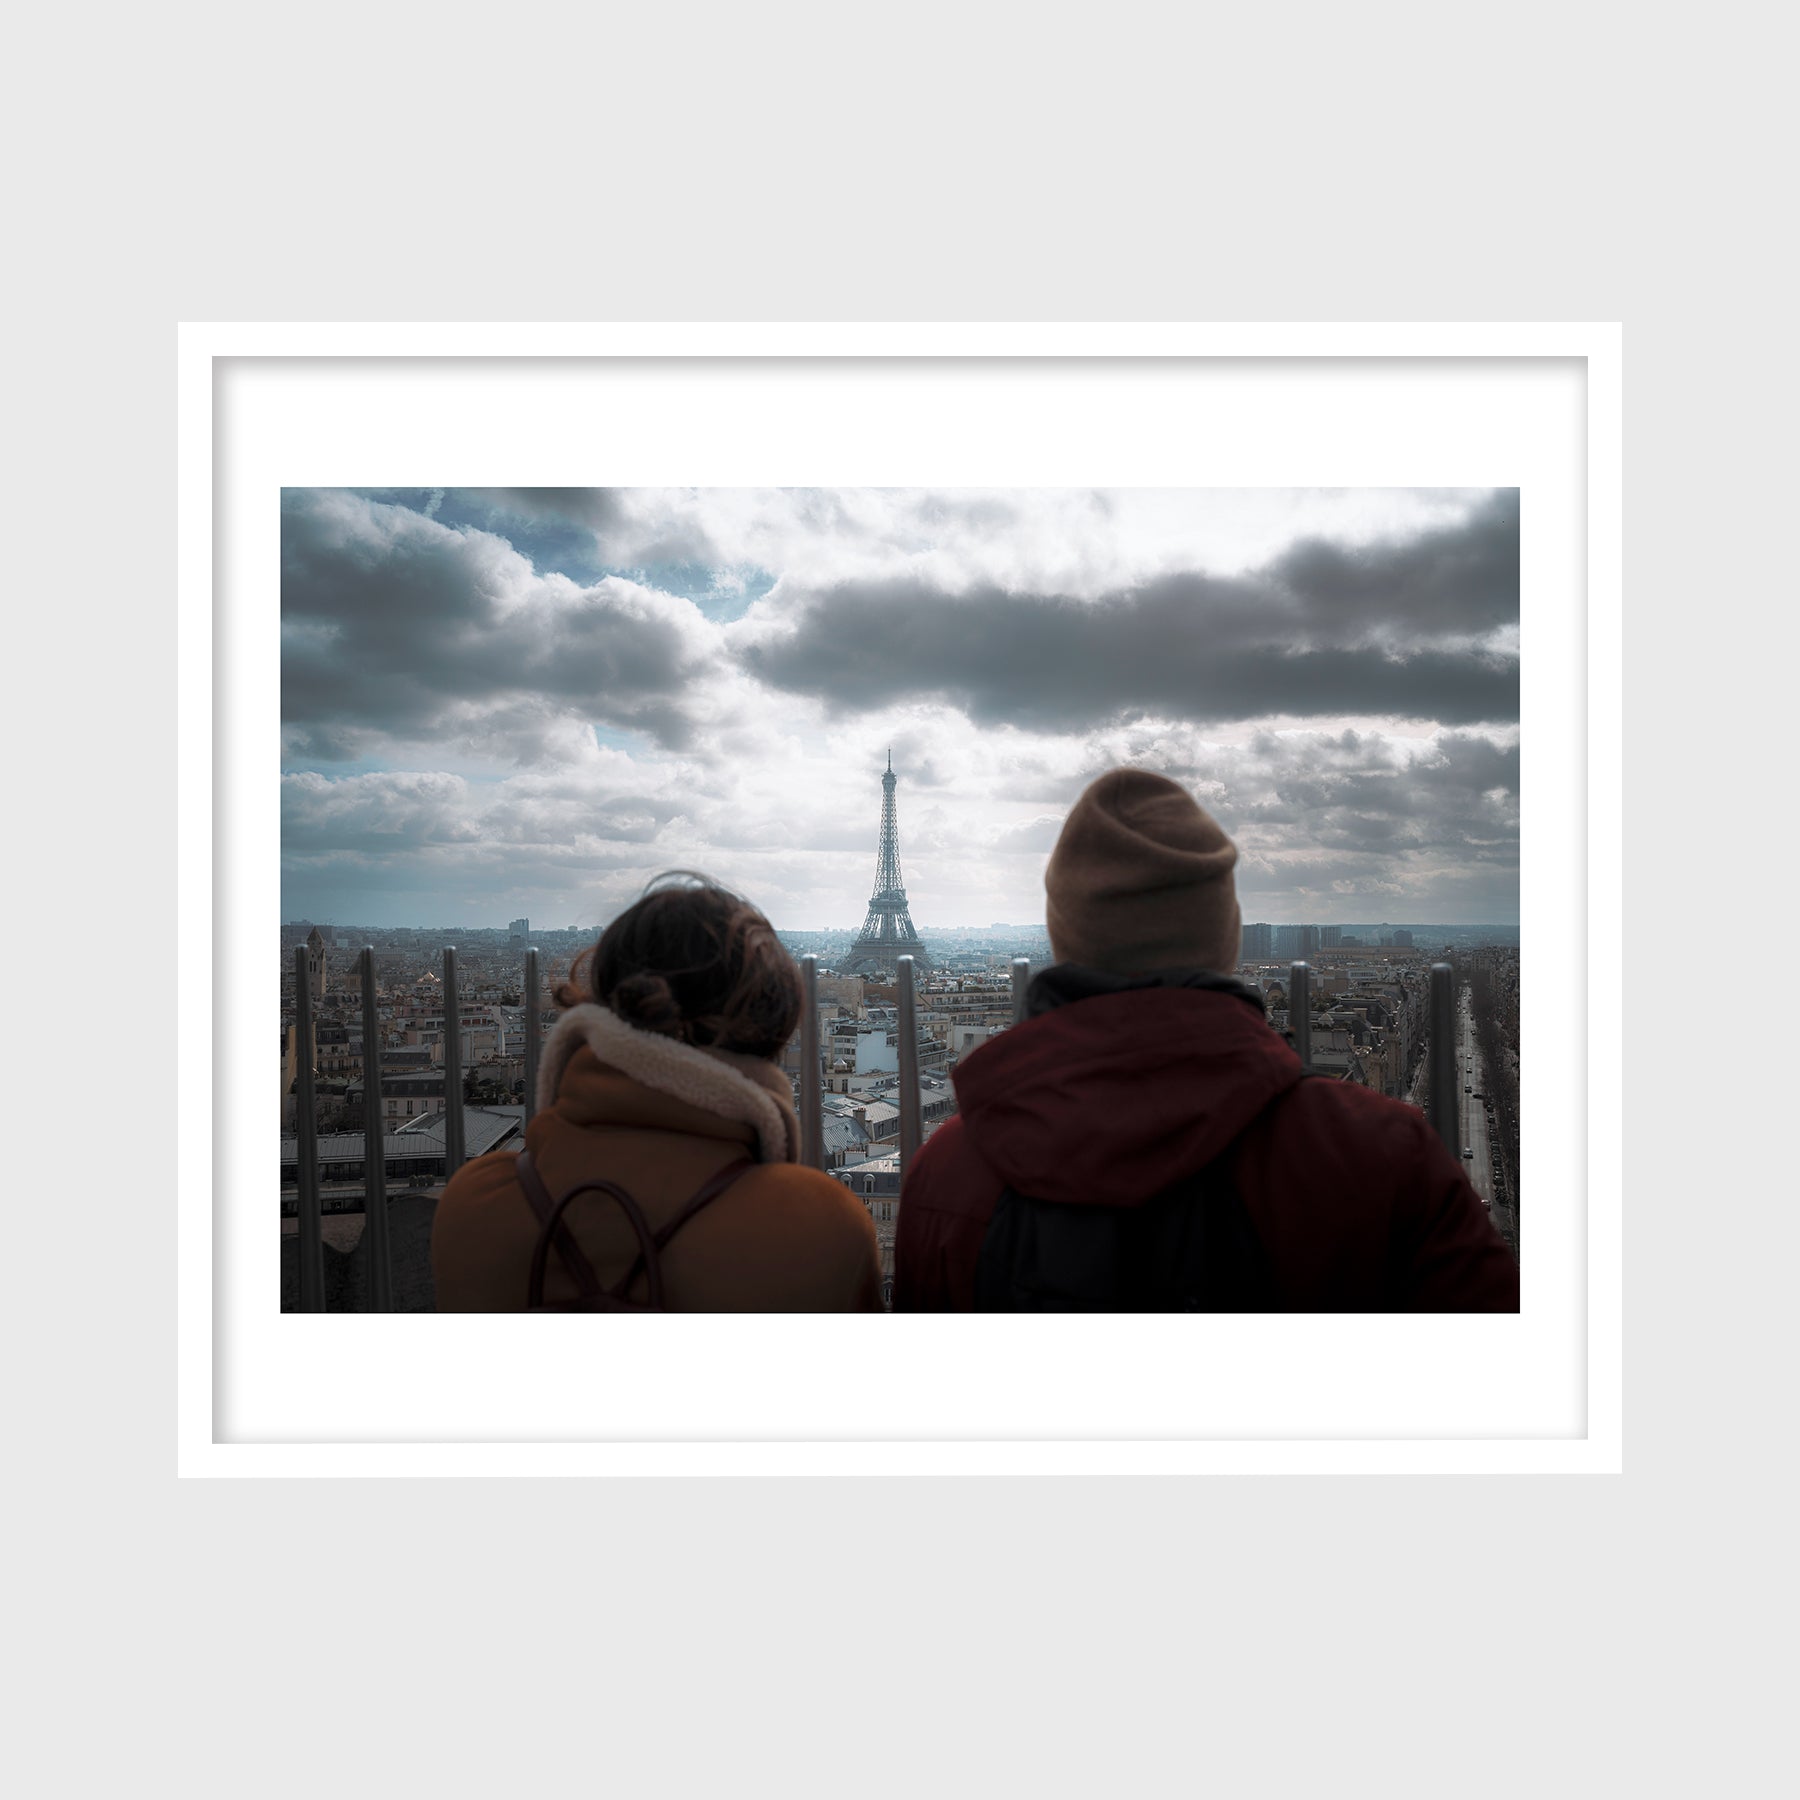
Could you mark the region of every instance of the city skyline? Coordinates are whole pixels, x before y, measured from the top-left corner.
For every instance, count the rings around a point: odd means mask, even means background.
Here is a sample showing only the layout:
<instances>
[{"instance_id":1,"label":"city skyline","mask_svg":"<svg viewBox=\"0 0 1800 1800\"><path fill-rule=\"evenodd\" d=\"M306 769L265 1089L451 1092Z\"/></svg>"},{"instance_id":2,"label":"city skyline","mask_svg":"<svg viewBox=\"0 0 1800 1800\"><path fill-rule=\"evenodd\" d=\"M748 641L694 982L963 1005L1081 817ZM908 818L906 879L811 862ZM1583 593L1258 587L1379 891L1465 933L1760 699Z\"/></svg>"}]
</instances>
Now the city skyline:
<instances>
[{"instance_id":1,"label":"city skyline","mask_svg":"<svg viewBox=\"0 0 1800 1800\"><path fill-rule=\"evenodd\" d=\"M1370 920L1331 922L1245 919L1245 930L1262 924L1274 931L1290 929L1328 929L1334 931L1442 932L1463 937L1485 931L1501 934L1496 943L1516 943L1517 926L1483 920L1455 926L1442 921ZM284 933L303 926L340 935L365 931L431 933L460 931L481 936L508 932L508 925L476 920L453 923L427 920L375 925L359 920L337 921L304 915L281 922ZM1041 921L956 922L918 927L920 936L936 938L990 934L1045 934L1045 923ZM855 939L859 927L849 922L788 921L776 919L770 922L778 932L809 932ZM532 924L526 942L540 935L559 936L596 929L592 924L568 922L555 924ZM1360 948L1378 947L1365 939ZM1321 945L1326 949L1335 947L1335 942ZM361 948L352 936L351 947Z\"/></svg>"},{"instance_id":2,"label":"city skyline","mask_svg":"<svg viewBox=\"0 0 1800 1800\"><path fill-rule=\"evenodd\" d=\"M697 867L743 890L784 929L853 929L869 908L887 747L899 781L900 854L919 931L1041 922L1043 865L1069 803L1103 768L1130 761L1182 779L1236 839L1245 920L1516 928L1518 917L1518 515L1516 490L844 491L306 489L282 496L282 915L384 928L530 917L602 924L663 868Z\"/></svg>"}]
</instances>

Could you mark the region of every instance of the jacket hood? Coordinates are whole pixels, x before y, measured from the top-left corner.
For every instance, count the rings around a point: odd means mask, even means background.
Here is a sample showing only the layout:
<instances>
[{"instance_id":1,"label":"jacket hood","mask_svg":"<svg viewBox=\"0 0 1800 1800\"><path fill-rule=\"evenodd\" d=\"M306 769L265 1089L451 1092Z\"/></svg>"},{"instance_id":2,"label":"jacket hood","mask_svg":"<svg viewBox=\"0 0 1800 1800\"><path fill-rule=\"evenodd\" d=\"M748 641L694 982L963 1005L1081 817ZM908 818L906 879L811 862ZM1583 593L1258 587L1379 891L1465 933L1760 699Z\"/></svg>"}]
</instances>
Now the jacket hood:
<instances>
[{"instance_id":1,"label":"jacket hood","mask_svg":"<svg viewBox=\"0 0 1800 1800\"><path fill-rule=\"evenodd\" d=\"M1302 1079L1298 1056L1267 1023L1255 993L1229 977L1194 973L1122 978L1060 964L1035 978L1026 1019L964 1058L953 1074L964 1131L971 1146L1009 1187L1042 1201L1139 1205L1214 1159L1277 1097Z\"/></svg>"},{"instance_id":2,"label":"jacket hood","mask_svg":"<svg viewBox=\"0 0 1800 1800\"><path fill-rule=\"evenodd\" d=\"M589 1077L577 1065L595 1062L687 1107L694 1115L750 1125L761 1162L795 1161L799 1134L787 1079L771 1062L719 1049L697 1047L631 1026L605 1007L586 1002L572 1007L559 1019L544 1046L538 1077L537 1108L542 1111L571 1098L564 1092L565 1073L576 1073L581 1087ZM580 1113L583 1103L577 1096L572 1102Z\"/></svg>"}]
</instances>

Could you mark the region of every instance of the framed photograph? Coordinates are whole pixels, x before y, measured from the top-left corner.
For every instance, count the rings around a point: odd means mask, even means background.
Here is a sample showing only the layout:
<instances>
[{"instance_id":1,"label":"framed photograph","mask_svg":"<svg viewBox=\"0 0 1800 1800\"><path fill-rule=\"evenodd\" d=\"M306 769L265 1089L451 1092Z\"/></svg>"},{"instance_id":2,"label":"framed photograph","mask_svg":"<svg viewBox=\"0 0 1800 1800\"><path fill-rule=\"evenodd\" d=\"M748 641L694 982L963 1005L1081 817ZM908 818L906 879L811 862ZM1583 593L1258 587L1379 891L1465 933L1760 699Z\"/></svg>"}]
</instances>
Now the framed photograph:
<instances>
[{"instance_id":1,"label":"framed photograph","mask_svg":"<svg viewBox=\"0 0 1800 1800\"><path fill-rule=\"evenodd\" d=\"M1614 1471L1620 1467L1621 1087L1609 1029L1620 986L1620 332L1613 324L1403 325L182 326L180 342L180 969L179 1463L182 1474ZM756 902L789 949L859 985L826 1070L827 1170L874 1222L891 1306L893 1156L905 1127L892 1043L926 1001L936 1081L1005 1026L1013 963L1068 960L1069 919L1045 928L1045 863L1078 796L1118 766L1171 776L1236 844L1235 974L1322 1075L1419 1103L1421 968L1447 952L1475 995L1456 1130L1480 1196L1518 1259L1518 1310L1031 1313L795 1310L609 1315L431 1310L428 1278L405 1310L300 1310L293 1171L361 1130L350 1050L271 1193L274 1014L284 999L282 1120L295 1109L291 990L344 1006L362 946L374 944L409 1072L383 1099L391 1171L451 1155L443 1098L458 1085L489 1147L515 1145L529 1103L523 1002L506 972L540 939L545 991L654 876L695 868ZM462 940L449 978L485 983L481 1042L432 1028L441 944ZM1282 976L1299 959L1320 969L1316 1010ZM431 1209L404 1211L417 1264ZM329 1266L348 1283L359 1225ZM916 955L898 997L894 951Z\"/></svg>"}]
</instances>

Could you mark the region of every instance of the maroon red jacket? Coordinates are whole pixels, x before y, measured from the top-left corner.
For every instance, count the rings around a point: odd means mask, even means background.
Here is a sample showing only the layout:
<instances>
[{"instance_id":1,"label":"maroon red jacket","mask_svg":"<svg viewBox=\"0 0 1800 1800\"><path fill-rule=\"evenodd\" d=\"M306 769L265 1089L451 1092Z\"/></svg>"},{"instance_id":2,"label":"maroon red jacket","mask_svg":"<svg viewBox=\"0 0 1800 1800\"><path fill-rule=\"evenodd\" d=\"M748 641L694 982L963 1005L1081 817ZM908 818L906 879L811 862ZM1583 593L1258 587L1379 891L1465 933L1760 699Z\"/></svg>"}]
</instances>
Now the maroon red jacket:
<instances>
[{"instance_id":1,"label":"maroon red jacket","mask_svg":"<svg viewBox=\"0 0 1800 1800\"><path fill-rule=\"evenodd\" d=\"M1232 1148L1235 1184L1271 1265L1279 1304L1285 1310L1518 1311L1518 1267L1463 1170L1417 1109L1342 1080L1304 1079L1296 1053L1267 1023L1254 992L1222 977L1189 977L1187 985L1133 984L1060 965L1036 978L1031 1016L967 1056L953 1074L961 1112L934 1131L908 1170L898 1215L893 1302L896 1310L971 1309L982 1238L1004 1188L1047 1202L1139 1206Z\"/></svg>"}]
</instances>

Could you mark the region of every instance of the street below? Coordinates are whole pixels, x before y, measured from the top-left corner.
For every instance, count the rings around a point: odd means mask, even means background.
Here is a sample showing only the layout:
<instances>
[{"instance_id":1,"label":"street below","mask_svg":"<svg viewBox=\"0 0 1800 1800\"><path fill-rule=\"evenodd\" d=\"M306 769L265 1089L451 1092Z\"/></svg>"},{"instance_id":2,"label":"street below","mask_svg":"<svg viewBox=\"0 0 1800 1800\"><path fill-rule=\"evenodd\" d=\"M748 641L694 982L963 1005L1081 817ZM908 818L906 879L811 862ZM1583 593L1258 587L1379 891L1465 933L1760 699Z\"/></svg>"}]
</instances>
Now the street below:
<instances>
[{"instance_id":1,"label":"street below","mask_svg":"<svg viewBox=\"0 0 1800 1800\"><path fill-rule=\"evenodd\" d=\"M1471 1153L1464 1161L1470 1180L1506 1241L1517 1251L1518 1243L1515 1216L1507 1199L1504 1175L1495 1168L1494 1136L1491 1132L1486 1098L1488 1091L1485 1063L1476 1042L1471 988L1465 984L1459 987L1457 1003L1457 1079L1460 1104L1458 1109L1460 1145Z\"/></svg>"}]
</instances>

